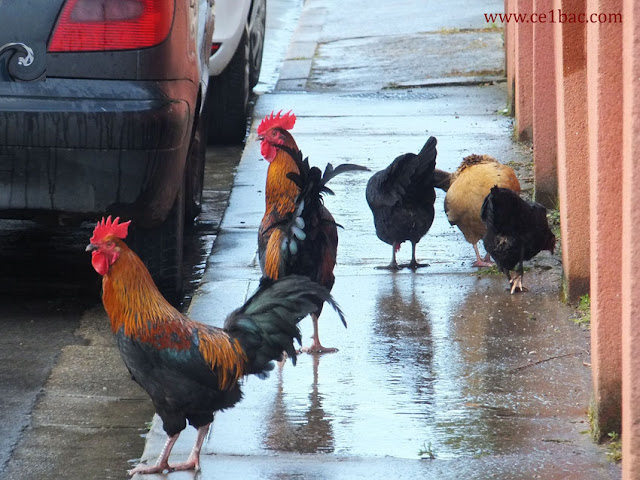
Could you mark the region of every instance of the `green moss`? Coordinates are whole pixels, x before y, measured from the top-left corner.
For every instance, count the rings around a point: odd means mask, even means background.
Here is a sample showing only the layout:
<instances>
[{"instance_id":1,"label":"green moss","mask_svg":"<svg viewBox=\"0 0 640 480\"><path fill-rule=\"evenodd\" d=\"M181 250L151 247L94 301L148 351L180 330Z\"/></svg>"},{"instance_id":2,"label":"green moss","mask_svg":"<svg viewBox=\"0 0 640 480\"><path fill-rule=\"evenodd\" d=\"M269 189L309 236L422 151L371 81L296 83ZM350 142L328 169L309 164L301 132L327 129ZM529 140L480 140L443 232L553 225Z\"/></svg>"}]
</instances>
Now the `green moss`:
<instances>
[{"instance_id":1,"label":"green moss","mask_svg":"<svg viewBox=\"0 0 640 480\"><path fill-rule=\"evenodd\" d=\"M586 329L590 329L590 298L589 294L581 296L577 310L577 316L571 318L572 321L578 325Z\"/></svg>"},{"instance_id":2,"label":"green moss","mask_svg":"<svg viewBox=\"0 0 640 480\"><path fill-rule=\"evenodd\" d=\"M607 445L607 455L610 461L617 463L622 460L622 441L620 435L616 432L609 432L607 436L611 439Z\"/></svg>"},{"instance_id":3,"label":"green moss","mask_svg":"<svg viewBox=\"0 0 640 480\"><path fill-rule=\"evenodd\" d=\"M589 430L591 438L595 442L599 442L601 438L601 433L598 424L596 407L593 401L587 411L587 415L590 429Z\"/></svg>"}]
</instances>

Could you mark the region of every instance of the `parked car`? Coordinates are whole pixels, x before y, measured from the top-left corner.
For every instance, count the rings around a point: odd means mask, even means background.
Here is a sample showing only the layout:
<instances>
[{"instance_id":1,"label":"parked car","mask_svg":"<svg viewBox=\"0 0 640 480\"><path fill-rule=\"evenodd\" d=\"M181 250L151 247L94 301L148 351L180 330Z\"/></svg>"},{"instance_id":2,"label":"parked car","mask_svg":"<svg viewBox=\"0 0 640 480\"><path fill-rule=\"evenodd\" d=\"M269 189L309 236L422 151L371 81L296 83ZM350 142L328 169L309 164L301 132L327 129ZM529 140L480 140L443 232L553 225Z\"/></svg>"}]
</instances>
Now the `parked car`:
<instances>
[{"instance_id":1,"label":"parked car","mask_svg":"<svg viewBox=\"0 0 640 480\"><path fill-rule=\"evenodd\" d=\"M266 21L266 0L217 0L215 10L215 25L209 67L210 78L207 102L209 142L220 144L237 144L243 141L247 133L248 103L251 90L257 85L261 69Z\"/></svg>"},{"instance_id":2,"label":"parked car","mask_svg":"<svg viewBox=\"0 0 640 480\"><path fill-rule=\"evenodd\" d=\"M0 18L0 126L0 218L88 220L94 221L109 213L133 221L130 241L146 262L163 291L177 299L181 289L182 239L185 218L192 218L197 213L202 190L204 161L202 109L208 81L208 65L213 26L213 0L32 0L28 2L3 2Z\"/></svg>"}]
</instances>

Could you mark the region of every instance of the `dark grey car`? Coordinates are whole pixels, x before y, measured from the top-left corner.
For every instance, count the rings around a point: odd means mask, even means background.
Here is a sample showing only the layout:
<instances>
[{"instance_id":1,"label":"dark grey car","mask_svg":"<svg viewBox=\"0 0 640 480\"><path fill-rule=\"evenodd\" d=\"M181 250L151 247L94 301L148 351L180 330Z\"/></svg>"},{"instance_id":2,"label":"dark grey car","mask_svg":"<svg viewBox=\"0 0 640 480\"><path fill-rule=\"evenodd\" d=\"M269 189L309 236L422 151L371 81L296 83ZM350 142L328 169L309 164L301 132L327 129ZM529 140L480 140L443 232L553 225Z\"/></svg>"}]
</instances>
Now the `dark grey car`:
<instances>
[{"instance_id":1,"label":"dark grey car","mask_svg":"<svg viewBox=\"0 0 640 480\"><path fill-rule=\"evenodd\" d=\"M197 215L202 188L204 149L200 139L205 133L200 117L208 79L208 63L213 25L212 0L26 0L0 2L0 218L64 218L68 221L95 220L106 213L133 220L132 240L166 293L179 292L184 220Z\"/></svg>"}]
</instances>

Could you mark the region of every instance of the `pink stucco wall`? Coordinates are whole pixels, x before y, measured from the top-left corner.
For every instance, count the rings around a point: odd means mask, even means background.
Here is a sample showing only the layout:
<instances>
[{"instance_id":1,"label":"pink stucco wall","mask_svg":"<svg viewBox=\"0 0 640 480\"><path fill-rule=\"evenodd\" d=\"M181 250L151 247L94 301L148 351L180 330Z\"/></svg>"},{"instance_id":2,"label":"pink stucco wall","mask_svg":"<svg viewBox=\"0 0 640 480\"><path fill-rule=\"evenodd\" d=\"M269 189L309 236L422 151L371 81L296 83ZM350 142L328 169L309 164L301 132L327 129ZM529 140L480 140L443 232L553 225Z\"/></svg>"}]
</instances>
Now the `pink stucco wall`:
<instances>
[{"instance_id":1,"label":"pink stucco wall","mask_svg":"<svg viewBox=\"0 0 640 480\"><path fill-rule=\"evenodd\" d=\"M557 187L562 227L563 266L568 298L571 302L590 291L592 306L592 364L596 421L603 435L622 426L623 446L623 480L640 480L640 297L635 290L640 283L640 106L640 3L636 0L531 0L534 12L558 9L573 13L623 13L623 25L612 23L534 25L533 30L533 98L528 101L526 95L513 100L522 113L530 102L533 122L535 177L537 194L552 184L554 149L557 154ZM529 38L526 32L518 32L522 25L511 24L506 30L506 37L520 40L520 46L512 53L507 52L508 70L515 85L524 85L519 76L528 73L512 56L523 53L522 42ZM507 11L515 11L515 0L506 0ZM518 11L528 8L529 0L524 0Z\"/></svg>"},{"instance_id":2,"label":"pink stucco wall","mask_svg":"<svg viewBox=\"0 0 640 480\"><path fill-rule=\"evenodd\" d=\"M531 140L533 136L533 106L532 102L533 94L533 24L529 23L522 23L516 28L515 35L515 102L516 134L518 139L523 140ZM518 0L514 2L515 4L515 13L522 14L530 15L533 11L533 0Z\"/></svg>"},{"instance_id":3,"label":"pink stucco wall","mask_svg":"<svg viewBox=\"0 0 640 480\"><path fill-rule=\"evenodd\" d=\"M554 24L548 23L534 23L533 28L533 142L535 193L535 200L549 208L556 208L557 204L557 135L556 90L554 44ZM553 7L553 0L533 0L533 12L549 12Z\"/></svg>"},{"instance_id":4,"label":"pink stucco wall","mask_svg":"<svg viewBox=\"0 0 640 480\"><path fill-rule=\"evenodd\" d=\"M556 79L558 140L558 191L560 203L562 254L565 277L565 293L568 300L574 302L589 291L589 177L588 150L586 50L586 24L566 23L557 23L554 30ZM554 8L578 14L586 12L586 0L554 0Z\"/></svg>"},{"instance_id":5,"label":"pink stucco wall","mask_svg":"<svg viewBox=\"0 0 640 480\"><path fill-rule=\"evenodd\" d=\"M622 265L622 329L623 409L622 434L623 456L623 480L640 479L640 296L637 291L640 279L640 177L640 6L636 0L624 0L623 48L623 158L622 197L623 207L622 250L624 255Z\"/></svg>"},{"instance_id":6,"label":"pink stucco wall","mask_svg":"<svg viewBox=\"0 0 640 480\"><path fill-rule=\"evenodd\" d=\"M622 383L621 330L621 280L620 273L622 265L622 198L620 194L620 179L622 175L622 104L619 100L622 89L622 25L610 23L598 23L587 26L587 68L590 182L590 219L591 251L590 251L592 367L594 398L593 410L600 438L610 432L620 430ZM613 12L621 10L623 0L587 0L587 12Z\"/></svg>"},{"instance_id":7,"label":"pink stucco wall","mask_svg":"<svg viewBox=\"0 0 640 480\"><path fill-rule=\"evenodd\" d=\"M516 61L515 56L515 37L516 25L512 23L506 23L504 28L505 56L507 80L507 104L511 115L514 115L515 93L515 65ZM505 9L505 13L515 12L515 7L514 7L516 0L504 0Z\"/></svg>"}]
</instances>

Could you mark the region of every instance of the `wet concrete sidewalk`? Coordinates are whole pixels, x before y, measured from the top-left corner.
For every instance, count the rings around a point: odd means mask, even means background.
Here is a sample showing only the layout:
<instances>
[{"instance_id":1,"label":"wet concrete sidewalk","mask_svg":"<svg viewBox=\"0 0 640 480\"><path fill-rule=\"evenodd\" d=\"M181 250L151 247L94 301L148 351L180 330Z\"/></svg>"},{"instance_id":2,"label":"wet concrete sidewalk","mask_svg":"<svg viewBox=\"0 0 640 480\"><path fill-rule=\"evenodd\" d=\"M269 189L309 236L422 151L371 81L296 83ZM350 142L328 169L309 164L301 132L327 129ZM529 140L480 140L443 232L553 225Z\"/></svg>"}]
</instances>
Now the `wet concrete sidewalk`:
<instances>
[{"instance_id":1,"label":"wet concrete sidewalk","mask_svg":"<svg viewBox=\"0 0 640 480\"><path fill-rule=\"evenodd\" d=\"M226 315L245 301L261 277L257 257L257 229L263 213L267 164L261 157L255 129L261 118L273 110L293 110L298 118L292 134L313 165L350 162L368 166L373 171L348 173L331 180L336 195L325 203L342 226L333 294L346 314L349 325L345 331L335 314L326 308L319 323L323 344L341 349L337 353L320 356L300 355L296 368L290 362L263 381L251 376L244 384L245 399L233 409L217 414L201 459L201 479L492 479L619 479L619 468L608 461L605 450L591 443L586 411L590 400L589 333L568 320L575 311L559 302L561 271L558 258L544 253L532 261L525 277L528 293L510 296L504 276L481 275L472 267L473 251L460 232L448 224L443 209L443 192L438 192L435 223L417 248L418 259L431 265L414 272L405 269L396 273L374 268L389 263L392 248L377 239L364 193L368 177L402 153L419 151L429 134L438 137L438 167L452 172L469 153L487 153L516 166L525 185L530 153L511 141L511 121L497 113L505 108L505 84L491 84L405 89L355 88L351 77L335 73L356 57L335 64L333 74L327 62L338 50L308 64L306 82L290 80L310 93L280 90L262 95L257 102L252 131L239 165L229 203L201 285L192 302L189 316L221 327ZM330 2L324 2L325 15L314 31L315 52L326 52L340 35L368 36L354 27L364 20L353 13L339 16ZM142 458L154 462L166 438L156 417ZM196 430L187 428L174 448L171 460L187 459ZM406 18L419 19L423 1L400 1ZM377 3L361 12L376 11L382 19L392 6ZM304 342L308 343L312 325L308 318L301 323ZM320 8L320 2L308 1L300 19L303 26L310 8ZM335 88L330 92L316 80L331 75ZM170 473L172 480L195 478L193 472ZM408 262L411 249L405 245L399 252L400 263ZM432 19L429 28L450 28ZM461 10L473 2L453 2ZM466 65L465 72L479 72L473 65ZM418 39L418 28L405 33ZM309 31L300 28L294 40Z\"/></svg>"}]
</instances>

